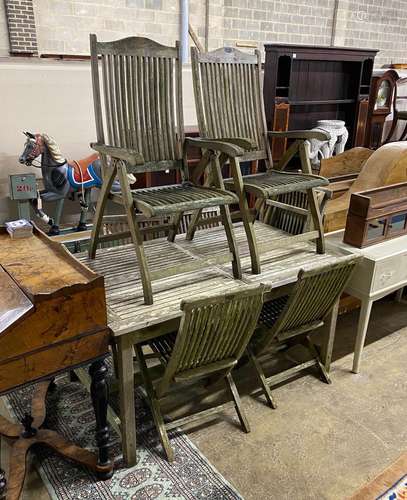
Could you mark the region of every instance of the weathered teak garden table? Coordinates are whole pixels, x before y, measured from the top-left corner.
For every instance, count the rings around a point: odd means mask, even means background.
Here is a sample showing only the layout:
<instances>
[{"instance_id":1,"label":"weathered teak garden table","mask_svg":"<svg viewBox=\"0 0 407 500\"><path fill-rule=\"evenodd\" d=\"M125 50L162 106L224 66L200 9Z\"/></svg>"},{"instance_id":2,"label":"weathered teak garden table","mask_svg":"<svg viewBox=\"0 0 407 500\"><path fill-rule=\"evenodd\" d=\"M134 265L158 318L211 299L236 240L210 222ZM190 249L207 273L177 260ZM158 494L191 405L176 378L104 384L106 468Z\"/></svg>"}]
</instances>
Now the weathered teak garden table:
<instances>
[{"instance_id":1,"label":"weathered teak garden table","mask_svg":"<svg viewBox=\"0 0 407 500\"><path fill-rule=\"evenodd\" d=\"M242 261L243 281L233 279L231 263L223 266L209 263L201 269L165 278L154 283L154 305L144 305L140 276L132 245L119 246L99 250L95 261L82 254L77 257L95 271L105 276L109 323L117 346L120 395L120 413L123 454L127 465L136 463L136 431L134 389L133 344L176 330L181 316L180 303L183 298L193 298L204 293L219 293L245 286L250 283L270 283L274 289L269 294L276 294L294 282L300 268L337 261L342 254L338 250L329 251L322 255L316 254L314 245L301 241L301 236L291 238L292 242L288 243L286 237L282 241L282 246L271 251L267 250L268 243L284 237L285 233L256 221L255 227L262 263L262 274L252 276L250 255L244 230L242 225L236 225L236 236ZM185 269L197 259L214 259L228 250L227 241L222 227L198 231L193 241L187 241L180 235L173 244L161 239L147 242L150 268L154 271L171 265L175 260L178 264L185 264ZM337 307L332 314L329 334L324 347L324 363L329 370L335 330Z\"/></svg>"}]
</instances>

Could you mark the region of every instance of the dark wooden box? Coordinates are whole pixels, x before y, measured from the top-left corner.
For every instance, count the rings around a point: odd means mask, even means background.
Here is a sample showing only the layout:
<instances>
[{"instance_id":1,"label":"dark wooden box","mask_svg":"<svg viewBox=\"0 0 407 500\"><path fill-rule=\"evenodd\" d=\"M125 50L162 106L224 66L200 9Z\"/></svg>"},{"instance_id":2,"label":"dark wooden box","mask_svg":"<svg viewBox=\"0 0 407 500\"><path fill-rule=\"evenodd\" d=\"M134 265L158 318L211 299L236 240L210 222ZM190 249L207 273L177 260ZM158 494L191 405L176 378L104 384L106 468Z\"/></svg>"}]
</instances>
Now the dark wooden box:
<instances>
[{"instance_id":1,"label":"dark wooden box","mask_svg":"<svg viewBox=\"0 0 407 500\"><path fill-rule=\"evenodd\" d=\"M358 193L353 193L351 197L344 236L344 242L360 248L384 241L407 233L407 182L386 186Z\"/></svg>"}]
</instances>

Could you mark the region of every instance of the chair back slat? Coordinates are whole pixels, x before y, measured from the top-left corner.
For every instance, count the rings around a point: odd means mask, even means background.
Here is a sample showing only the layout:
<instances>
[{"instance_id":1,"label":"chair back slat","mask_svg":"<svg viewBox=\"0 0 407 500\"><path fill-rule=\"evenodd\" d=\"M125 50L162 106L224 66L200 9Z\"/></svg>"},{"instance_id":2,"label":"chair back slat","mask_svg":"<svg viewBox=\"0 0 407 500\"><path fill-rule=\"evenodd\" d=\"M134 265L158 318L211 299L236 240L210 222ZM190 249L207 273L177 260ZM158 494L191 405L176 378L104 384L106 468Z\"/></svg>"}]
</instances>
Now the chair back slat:
<instances>
[{"instance_id":1,"label":"chair back slat","mask_svg":"<svg viewBox=\"0 0 407 500\"><path fill-rule=\"evenodd\" d=\"M231 360L235 363L241 357L256 326L261 309L264 287L262 286L250 287L232 293L187 301L182 302L183 315L173 351L165 373L158 390L161 394L165 391L171 381L177 376L198 369L210 371L213 365L225 360Z\"/></svg>"},{"instance_id":2,"label":"chair back slat","mask_svg":"<svg viewBox=\"0 0 407 500\"><path fill-rule=\"evenodd\" d=\"M181 77L179 53L179 47L166 47L147 39L136 37L132 37L112 42L98 42L95 35L91 35L92 68L98 141L112 146L134 149L142 154L146 162L164 161L163 168L171 167L168 162L174 161L174 168L178 168L182 155L181 141L183 137L182 96L176 95L176 89L181 88Z\"/></svg>"},{"instance_id":3,"label":"chair back slat","mask_svg":"<svg viewBox=\"0 0 407 500\"><path fill-rule=\"evenodd\" d=\"M350 277L358 258L357 256L349 256L334 264L330 264L307 271L303 270L299 271L298 279L286 304L273 327L261 336L256 343L257 353L267 349L276 337L283 336L288 333L295 335L295 332L302 333L321 323L330 311L344 289Z\"/></svg>"},{"instance_id":4,"label":"chair back slat","mask_svg":"<svg viewBox=\"0 0 407 500\"><path fill-rule=\"evenodd\" d=\"M260 80L261 68L260 54L257 50L255 54L247 54L232 48L225 48L206 53L199 53L195 47L191 48L194 89L199 128L201 136L209 138L247 138L255 142L256 146L255 151L264 151L263 158L269 158L268 147L265 134L266 130L263 109L262 88Z\"/></svg>"}]
</instances>

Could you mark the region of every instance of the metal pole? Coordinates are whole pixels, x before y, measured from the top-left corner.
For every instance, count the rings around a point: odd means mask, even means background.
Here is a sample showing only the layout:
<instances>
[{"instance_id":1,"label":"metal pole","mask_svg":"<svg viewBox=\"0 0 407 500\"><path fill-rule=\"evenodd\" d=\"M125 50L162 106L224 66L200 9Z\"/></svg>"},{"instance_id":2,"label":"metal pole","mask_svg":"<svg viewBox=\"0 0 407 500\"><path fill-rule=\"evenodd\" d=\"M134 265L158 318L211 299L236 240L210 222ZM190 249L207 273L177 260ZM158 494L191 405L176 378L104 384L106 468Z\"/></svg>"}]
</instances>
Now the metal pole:
<instances>
[{"instance_id":1,"label":"metal pole","mask_svg":"<svg viewBox=\"0 0 407 500\"><path fill-rule=\"evenodd\" d=\"M181 55L182 64L188 62L189 50L189 4L188 0L180 0L181 25L180 30Z\"/></svg>"},{"instance_id":2,"label":"metal pole","mask_svg":"<svg viewBox=\"0 0 407 500\"><path fill-rule=\"evenodd\" d=\"M210 6L209 4L209 0L206 0L205 5L205 50L208 51L209 49L209 28L210 16L209 18L210 13L209 10Z\"/></svg>"},{"instance_id":3,"label":"metal pole","mask_svg":"<svg viewBox=\"0 0 407 500\"><path fill-rule=\"evenodd\" d=\"M333 46L335 46L336 39L337 23L337 19L339 4L339 0L335 0L333 14L332 28L331 37L331 41L330 45Z\"/></svg>"}]
</instances>

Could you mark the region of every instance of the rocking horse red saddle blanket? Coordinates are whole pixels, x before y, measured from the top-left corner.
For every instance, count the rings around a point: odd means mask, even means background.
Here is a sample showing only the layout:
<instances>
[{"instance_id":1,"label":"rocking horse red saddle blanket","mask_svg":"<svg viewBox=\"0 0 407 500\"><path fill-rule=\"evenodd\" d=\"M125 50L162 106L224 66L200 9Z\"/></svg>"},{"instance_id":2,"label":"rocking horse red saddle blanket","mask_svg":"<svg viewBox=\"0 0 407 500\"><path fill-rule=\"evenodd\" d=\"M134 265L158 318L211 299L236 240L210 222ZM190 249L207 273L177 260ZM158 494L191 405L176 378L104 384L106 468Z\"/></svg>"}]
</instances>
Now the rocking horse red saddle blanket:
<instances>
[{"instance_id":1,"label":"rocking horse red saddle blanket","mask_svg":"<svg viewBox=\"0 0 407 500\"><path fill-rule=\"evenodd\" d=\"M83 188L101 187L103 181L100 175L100 160L98 154L93 154L81 160L69 160L67 164L71 167L68 171L68 179L71 186L75 189L79 189L83 184Z\"/></svg>"}]
</instances>

